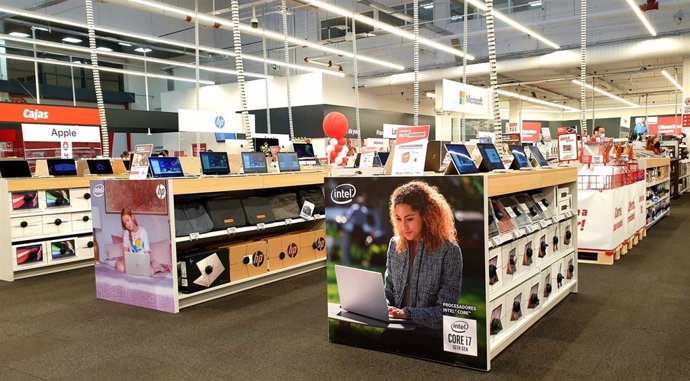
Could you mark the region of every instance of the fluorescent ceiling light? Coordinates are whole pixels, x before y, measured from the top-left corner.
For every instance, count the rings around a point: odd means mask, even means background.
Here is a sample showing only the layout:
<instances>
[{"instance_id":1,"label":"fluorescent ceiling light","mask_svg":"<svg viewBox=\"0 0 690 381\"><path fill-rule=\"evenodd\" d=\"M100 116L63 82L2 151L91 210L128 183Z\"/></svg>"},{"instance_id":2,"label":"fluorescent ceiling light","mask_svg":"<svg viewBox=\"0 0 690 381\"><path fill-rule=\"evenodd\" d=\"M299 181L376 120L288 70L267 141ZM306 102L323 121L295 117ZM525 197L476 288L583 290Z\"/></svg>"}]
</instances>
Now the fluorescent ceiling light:
<instances>
[{"instance_id":1,"label":"fluorescent ceiling light","mask_svg":"<svg viewBox=\"0 0 690 381\"><path fill-rule=\"evenodd\" d=\"M119 42L117 43L121 46L130 47L132 46L132 44L124 42Z\"/></svg>"},{"instance_id":2,"label":"fluorescent ceiling light","mask_svg":"<svg viewBox=\"0 0 690 381\"><path fill-rule=\"evenodd\" d=\"M138 47L140 48L136 48L135 51L141 53L147 53L152 52L152 49L148 48Z\"/></svg>"},{"instance_id":3,"label":"fluorescent ceiling light","mask_svg":"<svg viewBox=\"0 0 690 381\"><path fill-rule=\"evenodd\" d=\"M436 98L436 96L434 92L426 92L425 95L426 97L431 98Z\"/></svg>"},{"instance_id":4,"label":"fluorescent ceiling light","mask_svg":"<svg viewBox=\"0 0 690 381\"><path fill-rule=\"evenodd\" d=\"M73 60L72 63L78 64L82 64L82 62L78 60Z\"/></svg>"},{"instance_id":5,"label":"fluorescent ceiling light","mask_svg":"<svg viewBox=\"0 0 690 381\"><path fill-rule=\"evenodd\" d=\"M640 20L647 29L652 36L656 36L658 34L657 33L654 28L649 21L640 8L639 5L634 2L634 0L625 0L628 4L633 10L635 14Z\"/></svg>"},{"instance_id":6,"label":"fluorescent ceiling light","mask_svg":"<svg viewBox=\"0 0 690 381\"><path fill-rule=\"evenodd\" d=\"M105 67L99 67L100 71L110 72L130 75L155 78L185 82L196 83L196 80L191 78L177 77L168 75L145 73L137 71ZM71 62L46 59L29 57L4 53L0 53L0 57L4 57L11 60L16 60L30 62L38 62L52 64L61 66L76 67L88 69L92 69L91 65L82 64ZM207 80L200 80L198 83L208 85L215 85L215 82Z\"/></svg>"},{"instance_id":7,"label":"fluorescent ceiling light","mask_svg":"<svg viewBox=\"0 0 690 381\"><path fill-rule=\"evenodd\" d=\"M543 5L542 2L542 0L536 0L528 3L530 6L531 7L538 7Z\"/></svg>"},{"instance_id":8,"label":"fluorescent ceiling light","mask_svg":"<svg viewBox=\"0 0 690 381\"><path fill-rule=\"evenodd\" d=\"M515 93L498 89L500 90L496 90L499 95L501 95L518 99L531 103L559 109L566 111L576 112L580 110L567 106L545 101L535 98L525 96Z\"/></svg>"},{"instance_id":9,"label":"fluorescent ceiling light","mask_svg":"<svg viewBox=\"0 0 690 381\"><path fill-rule=\"evenodd\" d=\"M634 107L640 107L640 106L608 92L602 89L593 86L586 83L583 83L578 80L572 80L572 83L579 86L583 86L600 94L611 98L620 102L628 105Z\"/></svg>"},{"instance_id":10,"label":"fluorescent ceiling light","mask_svg":"<svg viewBox=\"0 0 690 381\"><path fill-rule=\"evenodd\" d=\"M414 41L415 37L413 33L408 32L391 25L351 11L323 1L317 0L304 0L302 1L327 11L343 16L348 17L357 21L391 33L409 40ZM475 57L460 50L444 44L419 36L417 40L419 44L461 57L465 57L469 60L474 60Z\"/></svg>"},{"instance_id":11,"label":"fluorescent ceiling light","mask_svg":"<svg viewBox=\"0 0 690 381\"><path fill-rule=\"evenodd\" d=\"M496 9L494 9L492 13L496 18L517 29L529 35L551 47L555 49L560 49L559 45L536 32L515 21ZM469 4L473 5L480 10L486 12L487 8L483 0L467 0Z\"/></svg>"},{"instance_id":12,"label":"fluorescent ceiling light","mask_svg":"<svg viewBox=\"0 0 690 381\"><path fill-rule=\"evenodd\" d=\"M282 33L272 31L261 28L253 28L249 25L240 23L239 28L244 33L277 41L287 41L298 46L303 46L333 54L347 57L354 58L354 53L311 42L307 40L289 36L285 38ZM193 19L196 16L194 11L186 8L176 7L154 1L142 0L122 0L124 1L141 5L150 8L158 9L164 12L170 13ZM230 20L209 15L200 12L197 17L201 21L203 21L216 28L221 27L230 31L233 25ZM359 54L357 56L358 60L375 64L393 69L403 71L405 67L400 65ZM448 47L438 43L441 47ZM286 66L283 62L282 66Z\"/></svg>"},{"instance_id":13,"label":"fluorescent ceiling light","mask_svg":"<svg viewBox=\"0 0 690 381\"><path fill-rule=\"evenodd\" d=\"M107 56L140 61L150 62L179 67L196 68L195 64L180 62L176 61L123 53L110 51L102 51L98 56ZM86 54L90 54L90 49L85 47L68 45L47 41L17 38L11 37L0 33L0 39L25 43L54 48L79 52ZM199 66L200 69L206 71L234 75L238 73L233 70L225 69L209 66ZM244 73L248 77L268 79L274 78L272 76L268 76L256 73Z\"/></svg>"},{"instance_id":14,"label":"fluorescent ceiling light","mask_svg":"<svg viewBox=\"0 0 690 381\"><path fill-rule=\"evenodd\" d=\"M195 50L195 45L177 41L150 36L132 33L96 26L94 30L104 33L144 40L151 42ZM87 25L55 17L45 16L34 12L26 11L17 8L9 7L0 4L0 12L8 13L32 19L40 20L74 27L75 28L88 29ZM344 77L345 73L338 72L277 61L243 53L242 58L251 61L262 62L283 67L288 67L297 70L309 72L319 72L323 74L340 77ZM206 52L218 54L229 57L235 57L234 52L200 45L199 49ZM396 65L370 58L358 55L359 60L375 63L378 63L384 66L393 65L391 67L397 70L404 70L403 66ZM335 54L351 57L352 53L345 52L329 48ZM125 43L119 43L124 46L131 46L131 44Z\"/></svg>"},{"instance_id":15,"label":"fluorescent ceiling light","mask_svg":"<svg viewBox=\"0 0 690 381\"><path fill-rule=\"evenodd\" d=\"M45 32L51 32L49 28L41 26L35 26L31 28L33 28L33 29Z\"/></svg>"},{"instance_id":16,"label":"fluorescent ceiling light","mask_svg":"<svg viewBox=\"0 0 690 381\"><path fill-rule=\"evenodd\" d=\"M20 38L26 38L30 37L30 35L26 33L20 32L10 32L9 35L12 36Z\"/></svg>"},{"instance_id":17,"label":"fluorescent ceiling light","mask_svg":"<svg viewBox=\"0 0 690 381\"><path fill-rule=\"evenodd\" d=\"M426 10L431 9L435 8L434 7L434 4L432 3L429 3L421 5L421 8L428 9Z\"/></svg>"},{"instance_id":18,"label":"fluorescent ceiling light","mask_svg":"<svg viewBox=\"0 0 690 381\"><path fill-rule=\"evenodd\" d=\"M77 44L82 42L82 40L78 38L72 37L65 37L61 39L64 42Z\"/></svg>"},{"instance_id":19,"label":"fluorescent ceiling light","mask_svg":"<svg viewBox=\"0 0 690 381\"><path fill-rule=\"evenodd\" d=\"M112 52L113 50L113 49L106 47L104 47L100 46L102 47L98 47L95 49L101 52Z\"/></svg>"},{"instance_id":20,"label":"fluorescent ceiling light","mask_svg":"<svg viewBox=\"0 0 690 381\"><path fill-rule=\"evenodd\" d=\"M661 69L661 74L669 80L679 91L683 92L684 89L683 88L677 81L674 77L669 74L664 68L662 71Z\"/></svg>"}]
</instances>

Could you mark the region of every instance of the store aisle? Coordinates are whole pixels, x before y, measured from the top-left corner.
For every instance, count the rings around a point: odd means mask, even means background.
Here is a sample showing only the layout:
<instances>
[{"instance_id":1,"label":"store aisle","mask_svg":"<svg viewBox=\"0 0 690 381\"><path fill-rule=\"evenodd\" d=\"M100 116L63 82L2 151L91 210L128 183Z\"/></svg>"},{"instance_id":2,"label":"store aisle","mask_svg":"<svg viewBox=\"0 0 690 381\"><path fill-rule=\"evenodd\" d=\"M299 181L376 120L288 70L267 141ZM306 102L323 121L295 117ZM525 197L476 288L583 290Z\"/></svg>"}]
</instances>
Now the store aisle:
<instances>
[{"instance_id":1,"label":"store aisle","mask_svg":"<svg viewBox=\"0 0 690 381\"><path fill-rule=\"evenodd\" d=\"M580 293L569 297L492 362L493 370L487 374L371 351L331 344L327 341L325 270L319 271L212 302L172 315L96 300L92 270L86 269L0 285L0 380L64 379L139 379L160 380L181 379L214 380L245 379L452 379L639 379L690 380L690 327L687 323L690 309L690 197L672 205L672 214L654 227L640 244L612 267L580 265Z\"/></svg>"}]
</instances>

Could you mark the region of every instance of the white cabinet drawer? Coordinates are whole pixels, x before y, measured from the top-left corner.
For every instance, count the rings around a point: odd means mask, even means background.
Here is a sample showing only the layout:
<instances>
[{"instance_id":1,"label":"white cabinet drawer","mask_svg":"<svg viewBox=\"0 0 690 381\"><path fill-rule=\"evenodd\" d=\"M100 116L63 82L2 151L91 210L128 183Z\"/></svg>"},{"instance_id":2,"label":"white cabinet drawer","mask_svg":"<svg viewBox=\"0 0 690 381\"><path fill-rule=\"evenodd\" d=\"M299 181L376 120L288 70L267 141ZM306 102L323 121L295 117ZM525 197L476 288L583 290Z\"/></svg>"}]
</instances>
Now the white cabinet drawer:
<instances>
[{"instance_id":1,"label":"white cabinet drawer","mask_svg":"<svg viewBox=\"0 0 690 381\"><path fill-rule=\"evenodd\" d=\"M14 269L19 269L37 267L46 264L45 246L45 242L32 242L34 243L21 244L12 246L12 253L13 257L12 260Z\"/></svg>"},{"instance_id":2,"label":"white cabinet drawer","mask_svg":"<svg viewBox=\"0 0 690 381\"><path fill-rule=\"evenodd\" d=\"M77 238L76 243L76 256L82 258L94 258L94 244L92 236L81 237Z\"/></svg>"},{"instance_id":3,"label":"white cabinet drawer","mask_svg":"<svg viewBox=\"0 0 690 381\"><path fill-rule=\"evenodd\" d=\"M46 215L42 216L43 230L43 235L68 234L72 233L72 215L68 213L64 213L60 214L54 214Z\"/></svg>"},{"instance_id":4,"label":"white cabinet drawer","mask_svg":"<svg viewBox=\"0 0 690 381\"><path fill-rule=\"evenodd\" d=\"M91 199L90 188L76 188L70 189L71 203L72 207L76 209L90 209L91 205L90 197Z\"/></svg>"},{"instance_id":5,"label":"white cabinet drawer","mask_svg":"<svg viewBox=\"0 0 690 381\"><path fill-rule=\"evenodd\" d=\"M43 221L41 216L26 216L24 217L15 217L10 219L10 235L12 239L18 239L28 237L35 237L43 235Z\"/></svg>"},{"instance_id":6,"label":"white cabinet drawer","mask_svg":"<svg viewBox=\"0 0 690 381\"><path fill-rule=\"evenodd\" d=\"M85 212L73 213L71 214L72 228L74 232L92 231L92 227L91 212L86 210Z\"/></svg>"}]
</instances>

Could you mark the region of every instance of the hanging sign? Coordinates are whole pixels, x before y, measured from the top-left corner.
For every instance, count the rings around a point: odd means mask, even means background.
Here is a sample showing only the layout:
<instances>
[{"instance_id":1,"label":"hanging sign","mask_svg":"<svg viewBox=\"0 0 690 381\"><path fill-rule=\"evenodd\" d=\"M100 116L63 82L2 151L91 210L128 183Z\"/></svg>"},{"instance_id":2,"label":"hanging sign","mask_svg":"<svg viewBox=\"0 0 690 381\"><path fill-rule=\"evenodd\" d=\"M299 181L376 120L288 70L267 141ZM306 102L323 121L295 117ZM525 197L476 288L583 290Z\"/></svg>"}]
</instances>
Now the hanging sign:
<instances>
[{"instance_id":1,"label":"hanging sign","mask_svg":"<svg viewBox=\"0 0 690 381\"><path fill-rule=\"evenodd\" d=\"M22 130L23 140L29 142L60 142L67 141L81 143L101 143L100 128L93 126L65 125L33 124L22 124Z\"/></svg>"},{"instance_id":2,"label":"hanging sign","mask_svg":"<svg viewBox=\"0 0 690 381\"><path fill-rule=\"evenodd\" d=\"M100 126L100 118L98 109L92 108L65 107L59 106L49 106L29 104L5 103L0 103L0 122L38 123L41 124L85 125Z\"/></svg>"},{"instance_id":3,"label":"hanging sign","mask_svg":"<svg viewBox=\"0 0 690 381\"><path fill-rule=\"evenodd\" d=\"M469 114L488 118L491 117L490 105L491 101L489 89L469 85L458 82L447 80L443 80L441 84L441 91L436 90L436 108L442 111L455 112Z\"/></svg>"},{"instance_id":4,"label":"hanging sign","mask_svg":"<svg viewBox=\"0 0 690 381\"><path fill-rule=\"evenodd\" d=\"M542 128L541 122L528 122L526 121L522 123L522 127L521 136L522 142L534 142L538 140L540 132L541 132Z\"/></svg>"},{"instance_id":5,"label":"hanging sign","mask_svg":"<svg viewBox=\"0 0 690 381\"><path fill-rule=\"evenodd\" d=\"M61 149L61 158L68 159L72 158L73 151L72 150L72 142L70 141L64 141L60 143Z\"/></svg>"},{"instance_id":6,"label":"hanging sign","mask_svg":"<svg viewBox=\"0 0 690 381\"><path fill-rule=\"evenodd\" d=\"M240 133L244 132L242 128L242 118L241 114L224 112L178 109L178 123L179 131L192 132L229 133ZM255 116L251 113L248 117L251 130L255 132Z\"/></svg>"}]
</instances>

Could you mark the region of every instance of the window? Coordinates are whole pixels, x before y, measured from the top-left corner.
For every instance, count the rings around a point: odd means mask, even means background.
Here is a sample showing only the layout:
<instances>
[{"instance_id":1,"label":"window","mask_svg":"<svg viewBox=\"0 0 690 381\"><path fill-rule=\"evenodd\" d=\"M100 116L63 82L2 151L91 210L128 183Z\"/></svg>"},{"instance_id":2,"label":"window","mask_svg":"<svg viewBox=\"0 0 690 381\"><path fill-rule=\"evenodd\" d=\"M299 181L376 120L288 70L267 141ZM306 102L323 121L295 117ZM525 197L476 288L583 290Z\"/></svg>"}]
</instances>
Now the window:
<instances>
[{"instance_id":1,"label":"window","mask_svg":"<svg viewBox=\"0 0 690 381\"><path fill-rule=\"evenodd\" d=\"M322 20L320 24L320 39L325 40L345 37L348 32L351 32L351 20L345 17L337 17L332 19ZM372 32L374 28L366 24L356 23L356 31L358 34ZM367 17L373 18L373 11L361 13L361 14Z\"/></svg>"}]
</instances>

